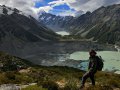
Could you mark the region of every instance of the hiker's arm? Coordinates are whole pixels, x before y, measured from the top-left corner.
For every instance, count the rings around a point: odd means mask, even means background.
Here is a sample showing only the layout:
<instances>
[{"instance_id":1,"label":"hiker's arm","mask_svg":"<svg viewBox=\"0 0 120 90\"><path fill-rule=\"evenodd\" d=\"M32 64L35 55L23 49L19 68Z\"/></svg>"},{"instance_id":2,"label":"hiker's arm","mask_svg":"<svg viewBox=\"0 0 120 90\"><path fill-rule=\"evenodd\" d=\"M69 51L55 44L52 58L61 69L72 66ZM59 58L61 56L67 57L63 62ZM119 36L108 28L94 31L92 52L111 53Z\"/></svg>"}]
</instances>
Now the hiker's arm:
<instances>
[{"instance_id":1,"label":"hiker's arm","mask_svg":"<svg viewBox=\"0 0 120 90\"><path fill-rule=\"evenodd\" d=\"M89 60L88 69L89 70L91 66L91 62Z\"/></svg>"},{"instance_id":2,"label":"hiker's arm","mask_svg":"<svg viewBox=\"0 0 120 90\"><path fill-rule=\"evenodd\" d=\"M90 56L89 58L88 69L88 71L91 67L91 65Z\"/></svg>"},{"instance_id":3,"label":"hiker's arm","mask_svg":"<svg viewBox=\"0 0 120 90\"><path fill-rule=\"evenodd\" d=\"M91 63L90 71L91 70L96 70L97 68L97 61L95 60L94 59Z\"/></svg>"}]
</instances>

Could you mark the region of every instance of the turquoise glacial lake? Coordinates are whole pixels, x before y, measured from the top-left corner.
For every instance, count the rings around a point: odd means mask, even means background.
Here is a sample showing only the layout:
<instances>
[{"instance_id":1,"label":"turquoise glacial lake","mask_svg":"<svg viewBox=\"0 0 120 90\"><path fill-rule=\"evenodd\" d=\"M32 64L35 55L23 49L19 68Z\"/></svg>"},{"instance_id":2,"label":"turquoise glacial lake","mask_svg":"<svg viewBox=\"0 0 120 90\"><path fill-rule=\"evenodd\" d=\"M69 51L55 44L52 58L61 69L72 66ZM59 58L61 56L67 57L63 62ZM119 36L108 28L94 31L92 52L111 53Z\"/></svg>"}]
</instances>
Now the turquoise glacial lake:
<instances>
[{"instance_id":1,"label":"turquoise glacial lake","mask_svg":"<svg viewBox=\"0 0 120 90\"><path fill-rule=\"evenodd\" d=\"M120 52L114 51L98 51L97 54L99 56L101 56L104 61L104 66L103 71L116 71L114 72L120 74ZM87 70L88 63L89 53L87 52L83 52L77 51L79 52L74 52L74 53L70 55L70 59L78 60L82 60L83 61L80 65L80 67L81 65L83 70Z\"/></svg>"}]
</instances>

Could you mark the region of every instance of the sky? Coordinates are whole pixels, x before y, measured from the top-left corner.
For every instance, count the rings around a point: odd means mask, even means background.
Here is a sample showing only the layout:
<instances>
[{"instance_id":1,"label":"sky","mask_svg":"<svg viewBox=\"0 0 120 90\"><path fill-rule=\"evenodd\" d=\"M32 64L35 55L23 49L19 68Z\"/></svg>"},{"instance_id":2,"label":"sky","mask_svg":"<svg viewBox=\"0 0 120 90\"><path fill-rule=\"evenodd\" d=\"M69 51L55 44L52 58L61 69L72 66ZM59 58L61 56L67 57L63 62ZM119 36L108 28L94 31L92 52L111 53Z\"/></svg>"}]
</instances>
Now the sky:
<instances>
[{"instance_id":1,"label":"sky","mask_svg":"<svg viewBox=\"0 0 120 90\"><path fill-rule=\"evenodd\" d=\"M25 13L26 13L33 16L33 17L38 18L38 17L40 13L41 12L46 11L44 12L51 13L56 15L65 16L78 16L82 14L88 12L86 11L91 11L91 12L102 6L106 6L116 4L120 4L120 0L0 0L0 5L5 5L11 7L16 8L24 12Z\"/></svg>"}]
</instances>

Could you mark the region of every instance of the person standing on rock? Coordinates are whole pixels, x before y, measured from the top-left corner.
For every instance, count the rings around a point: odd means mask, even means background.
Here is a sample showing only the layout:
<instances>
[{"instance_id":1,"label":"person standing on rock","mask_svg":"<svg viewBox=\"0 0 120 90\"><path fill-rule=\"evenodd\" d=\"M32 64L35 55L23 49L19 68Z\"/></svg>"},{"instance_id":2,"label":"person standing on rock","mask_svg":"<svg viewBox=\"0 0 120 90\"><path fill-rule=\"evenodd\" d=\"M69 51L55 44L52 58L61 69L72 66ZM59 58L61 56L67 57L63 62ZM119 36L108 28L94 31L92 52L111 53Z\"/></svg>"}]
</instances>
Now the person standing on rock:
<instances>
[{"instance_id":1,"label":"person standing on rock","mask_svg":"<svg viewBox=\"0 0 120 90\"><path fill-rule=\"evenodd\" d=\"M97 53L93 50L92 49L89 53L90 57L89 58L89 62L88 71L84 74L82 78L81 87L80 86L81 89L84 88L85 83L88 78L90 78L92 82L92 85L95 85L95 81L94 76L97 71L97 62L98 56L96 56Z\"/></svg>"}]
</instances>

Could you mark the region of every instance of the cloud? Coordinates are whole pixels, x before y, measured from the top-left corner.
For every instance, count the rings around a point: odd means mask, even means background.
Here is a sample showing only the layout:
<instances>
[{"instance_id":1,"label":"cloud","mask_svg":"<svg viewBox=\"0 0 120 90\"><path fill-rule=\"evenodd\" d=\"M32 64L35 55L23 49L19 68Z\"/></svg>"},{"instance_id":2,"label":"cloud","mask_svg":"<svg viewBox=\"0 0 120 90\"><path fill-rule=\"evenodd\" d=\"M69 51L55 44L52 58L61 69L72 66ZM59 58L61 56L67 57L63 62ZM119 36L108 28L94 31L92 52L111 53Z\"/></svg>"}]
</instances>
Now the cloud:
<instances>
[{"instance_id":1,"label":"cloud","mask_svg":"<svg viewBox=\"0 0 120 90\"><path fill-rule=\"evenodd\" d=\"M75 3L77 1L75 0L56 0L58 1L54 1L47 3L52 7L53 7L65 4L69 5L71 3Z\"/></svg>"},{"instance_id":2,"label":"cloud","mask_svg":"<svg viewBox=\"0 0 120 90\"><path fill-rule=\"evenodd\" d=\"M114 4L120 4L120 0L104 0L104 6L106 6Z\"/></svg>"},{"instance_id":3,"label":"cloud","mask_svg":"<svg viewBox=\"0 0 120 90\"><path fill-rule=\"evenodd\" d=\"M79 10L86 12L88 11L92 11L98 8L103 5L103 2L100 2L103 0L76 0L76 2L67 4L70 6L70 7L75 9L77 11L81 11Z\"/></svg>"},{"instance_id":4,"label":"cloud","mask_svg":"<svg viewBox=\"0 0 120 90\"><path fill-rule=\"evenodd\" d=\"M75 12L77 11L67 10L55 9L54 10L56 13L57 11L56 15L63 16L75 16Z\"/></svg>"},{"instance_id":5,"label":"cloud","mask_svg":"<svg viewBox=\"0 0 120 90\"><path fill-rule=\"evenodd\" d=\"M59 1L54 1L47 3L52 7L53 7L65 4L66 3L62 0L57 0Z\"/></svg>"},{"instance_id":6,"label":"cloud","mask_svg":"<svg viewBox=\"0 0 120 90\"><path fill-rule=\"evenodd\" d=\"M56 14L56 15L63 16L75 16L75 14L71 12L68 12L64 11L66 12L61 12Z\"/></svg>"},{"instance_id":7,"label":"cloud","mask_svg":"<svg viewBox=\"0 0 120 90\"><path fill-rule=\"evenodd\" d=\"M54 7L62 5L66 5L65 4L69 6L71 10L66 11L62 12L58 12L57 15L60 15L65 16L63 15L67 16L66 15L78 16L88 11L92 11L91 12L102 6L106 6L114 4L119 4L120 2L120 0L55 0L57 1L52 1L47 4L50 6L48 10L47 8L47 12L49 12L49 10L54 10ZM72 10L73 9L77 12L72 12ZM44 6L43 8L45 9Z\"/></svg>"},{"instance_id":8,"label":"cloud","mask_svg":"<svg viewBox=\"0 0 120 90\"><path fill-rule=\"evenodd\" d=\"M67 1L66 2L69 6L69 7L73 8L77 11L81 11L80 10L85 12L88 11L93 11L98 8L102 6L106 6L114 4L119 4L120 2L120 0L75 0L75 2L71 3L70 3L66 0L63 1Z\"/></svg>"},{"instance_id":9,"label":"cloud","mask_svg":"<svg viewBox=\"0 0 120 90\"><path fill-rule=\"evenodd\" d=\"M23 11L23 12L33 16L36 18L38 17L39 13L39 12L44 11L48 12L52 10L54 11L54 7L66 4L67 5L70 7L70 10L59 13L61 12L58 12L59 16L60 14L63 15L70 15L70 14L74 16L74 15L79 13L79 12L81 13L89 11L93 11L98 8L102 6L106 6L114 4L119 4L120 2L120 0L55 0L53 1L51 0L51 2L48 2L44 0L0 0L0 4L19 9L19 10ZM36 2L47 3L47 4L42 7L36 8L38 7L35 7ZM72 12L72 10L73 9L77 12Z\"/></svg>"},{"instance_id":10,"label":"cloud","mask_svg":"<svg viewBox=\"0 0 120 90\"><path fill-rule=\"evenodd\" d=\"M51 5L51 7L53 7L61 5L66 4L72 9L76 10L76 15L77 14L79 14L77 12L84 12L84 13L88 11L92 11L91 12L102 6L106 6L114 4L119 4L120 2L120 0L56 0L58 1L53 1L47 4Z\"/></svg>"},{"instance_id":11,"label":"cloud","mask_svg":"<svg viewBox=\"0 0 120 90\"><path fill-rule=\"evenodd\" d=\"M53 8L49 6L46 6L38 8L38 12L43 11L48 12L53 9Z\"/></svg>"},{"instance_id":12,"label":"cloud","mask_svg":"<svg viewBox=\"0 0 120 90\"><path fill-rule=\"evenodd\" d=\"M38 17L38 13L37 15L38 11L38 10L39 9L34 7L36 2L42 2L42 0L0 0L0 3L1 5L5 5L9 7L16 8L29 15L31 15L35 17L36 19Z\"/></svg>"}]
</instances>

